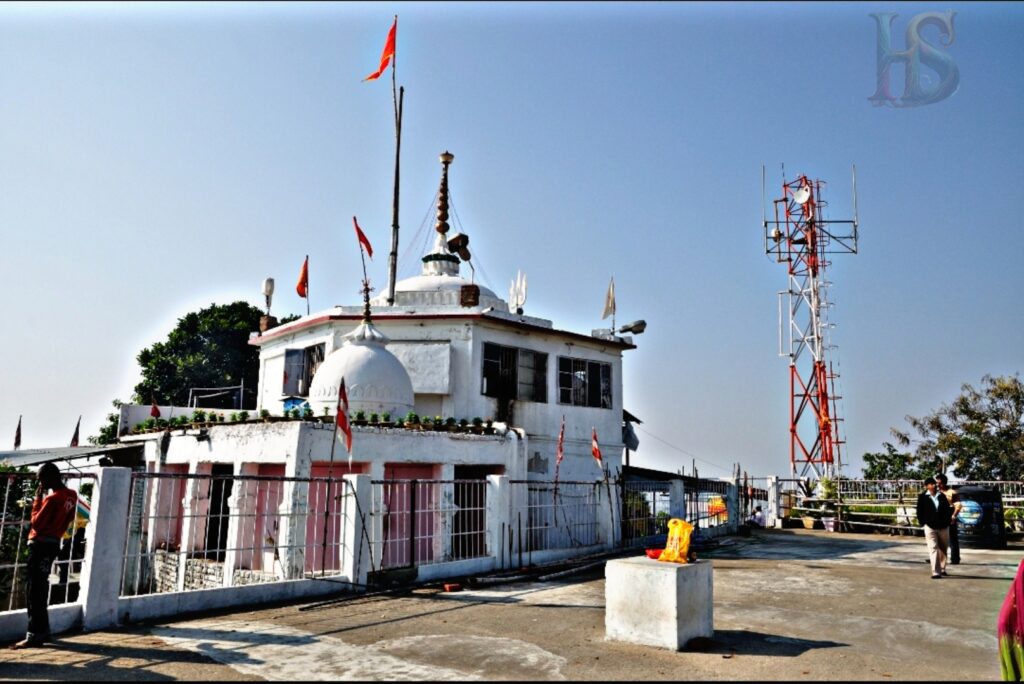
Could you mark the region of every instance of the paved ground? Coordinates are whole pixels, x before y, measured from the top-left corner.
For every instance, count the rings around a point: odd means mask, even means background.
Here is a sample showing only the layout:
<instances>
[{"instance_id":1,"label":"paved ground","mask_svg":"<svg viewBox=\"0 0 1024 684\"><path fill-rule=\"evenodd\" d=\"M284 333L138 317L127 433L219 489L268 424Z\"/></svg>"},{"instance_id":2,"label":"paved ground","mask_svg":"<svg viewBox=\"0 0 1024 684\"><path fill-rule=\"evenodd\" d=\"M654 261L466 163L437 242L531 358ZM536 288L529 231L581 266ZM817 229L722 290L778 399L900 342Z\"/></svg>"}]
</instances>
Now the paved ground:
<instances>
[{"instance_id":1,"label":"paved ground","mask_svg":"<svg viewBox=\"0 0 1024 684\"><path fill-rule=\"evenodd\" d=\"M770 530L739 538L701 557L714 563L715 638L700 651L677 652L604 640L604 566L557 581L496 585L451 594L429 587L399 595L380 595L230 612L101 632L62 636L50 647L27 651L0 651L0 679L222 680L482 679L491 680L660 680L729 679L784 680L999 680L995 628L997 612L1024 552L1024 546L1001 551L964 549L964 560L944 580L931 580L923 538ZM657 601L657 596L637 597L638 601Z\"/></svg>"}]
</instances>

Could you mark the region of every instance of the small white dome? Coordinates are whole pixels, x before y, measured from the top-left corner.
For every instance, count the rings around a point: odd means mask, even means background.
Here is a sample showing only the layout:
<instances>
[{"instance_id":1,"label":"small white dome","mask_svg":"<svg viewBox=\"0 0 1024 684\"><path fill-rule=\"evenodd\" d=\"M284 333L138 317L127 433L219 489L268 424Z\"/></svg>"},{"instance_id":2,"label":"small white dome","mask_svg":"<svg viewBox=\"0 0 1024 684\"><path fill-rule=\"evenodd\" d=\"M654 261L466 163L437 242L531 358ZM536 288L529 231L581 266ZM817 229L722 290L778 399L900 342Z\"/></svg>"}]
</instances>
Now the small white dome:
<instances>
[{"instance_id":1,"label":"small white dome","mask_svg":"<svg viewBox=\"0 0 1024 684\"><path fill-rule=\"evenodd\" d=\"M370 323L364 322L344 337L343 345L326 357L319 367L311 382L309 402L318 415L326 406L333 415L337 403L340 383L344 377L350 414L360 410L381 414L387 412L395 419L414 409L414 393L409 375L399 359L385 348L388 339Z\"/></svg>"}]
</instances>

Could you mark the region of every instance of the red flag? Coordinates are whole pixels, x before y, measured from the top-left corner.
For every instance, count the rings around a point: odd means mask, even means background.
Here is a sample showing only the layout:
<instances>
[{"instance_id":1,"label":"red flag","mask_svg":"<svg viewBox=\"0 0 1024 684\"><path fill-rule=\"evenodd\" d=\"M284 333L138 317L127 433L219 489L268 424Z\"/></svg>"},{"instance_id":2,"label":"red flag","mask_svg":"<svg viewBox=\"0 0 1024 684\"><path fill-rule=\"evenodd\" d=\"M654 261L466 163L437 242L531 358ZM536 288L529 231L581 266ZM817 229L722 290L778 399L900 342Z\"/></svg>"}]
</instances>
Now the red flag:
<instances>
[{"instance_id":1,"label":"red flag","mask_svg":"<svg viewBox=\"0 0 1024 684\"><path fill-rule=\"evenodd\" d=\"M297 293L301 297L306 298L308 294L308 255L307 255L302 266L296 288Z\"/></svg>"},{"instance_id":2,"label":"red flag","mask_svg":"<svg viewBox=\"0 0 1024 684\"><path fill-rule=\"evenodd\" d=\"M345 439L347 452L351 455L352 447L352 433L348 418L348 401L344 378L342 378L340 384L338 402L336 412L336 423L338 428L342 433Z\"/></svg>"},{"instance_id":3,"label":"red flag","mask_svg":"<svg viewBox=\"0 0 1024 684\"><path fill-rule=\"evenodd\" d=\"M563 414L560 431L558 435L556 446L556 465L561 463L564 457L564 437L565 423L564 416Z\"/></svg>"},{"instance_id":4,"label":"red flag","mask_svg":"<svg viewBox=\"0 0 1024 684\"><path fill-rule=\"evenodd\" d=\"M79 432L81 416L80 416L77 423L76 422L76 427L70 443L70 447L77 447L79 444Z\"/></svg>"},{"instance_id":5,"label":"red flag","mask_svg":"<svg viewBox=\"0 0 1024 684\"><path fill-rule=\"evenodd\" d=\"M397 15L389 31L382 54L379 69L374 73L366 77L364 81L374 80L383 74L389 63L395 54L395 49L397 22Z\"/></svg>"},{"instance_id":6,"label":"red flag","mask_svg":"<svg viewBox=\"0 0 1024 684\"><path fill-rule=\"evenodd\" d=\"M358 240L362 248L364 248L368 256L372 259L373 248L358 224L356 217L353 215L353 221Z\"/></svg>"},{"instance_id":7,"label":"red flag","mask_svg":"<svg viewBox=\"0 0 1024 684\"><path fill-rule=\"evenodd\" d=\"M154 418L158 418L162 415L156 403L155 399L153 399L151 408L150 412L150 416Z\"/></svg>"},{"instance_id":8,"label":"red flag","mask_svg":"<svg viewBox=\"0 0 1024 684\"><path fill-rule=\"evenodd\" d=\"M599 447L597 434L596 431L596 426L592 430L592 443L591 447L593 456L599 466L603 468L602 455Z\"/></svg>"},{"instance_id":9,"label":"red flag","mask_svg":"<svg viewBox=\"0 0 1024 684\"><path fill-rule=\"evenodd\" d=\"M19 415L18 423L14 440L14 450L18 450L20 448L21 440L21 422L22 416Z\"/></svg>"}]
</instances>

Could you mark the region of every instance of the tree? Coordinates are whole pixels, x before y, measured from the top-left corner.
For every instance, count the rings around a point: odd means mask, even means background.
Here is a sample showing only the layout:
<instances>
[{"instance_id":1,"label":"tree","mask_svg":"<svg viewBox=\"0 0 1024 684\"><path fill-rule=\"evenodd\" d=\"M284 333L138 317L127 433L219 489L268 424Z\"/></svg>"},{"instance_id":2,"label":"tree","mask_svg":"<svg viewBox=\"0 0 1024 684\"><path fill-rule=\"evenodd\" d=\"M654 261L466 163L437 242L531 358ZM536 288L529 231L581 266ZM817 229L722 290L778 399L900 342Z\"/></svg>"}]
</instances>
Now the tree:
<instances>
[{"instance_id":1,"label":"tree","mask_svg":"<svg viewBox=\"0 0 1024 684\"><path fill-rule=\"evenodd\" d=\"M239 301L226 305L216 305L182 316L165 341L144 349L137 355L144 379L134 388L133 402L145 404L155 400L160 403L184 406L188 403L189 389L196 387L221 387L237 385L244 381L247 396L256 391L259 365L258 349L248 343L250 333L258 329L263 312L245 302ZM103 445L116 443L120 410L108 414L99 435L87 437L90 444ZM237 406L237 393L230 392L222 396L204 399L204 405L216 408L233 408ZM282 325L298 319L298 315L284 316L277 325ZM115 398L112 403L115 409L121 409L122 401Z\"/></svg>"},{"instance_id":2,"label":"tree","mask_svg":"<svg viewBox=\"0 0 1024 684\"><path fill-rule=\"evenodd\" d=\"M1018 375L994 377L986 375L982 378L980 391L966 382L961 388L961 394L952 402L921 418L906 416L907 421L918 437L913 440L908 432L893 429L892 433L901 446L907 447L913 444L916 464L927 472L943 472L949 468L958 477L973 480L1024 480L1024 387Z\"/></svg>"},{"instance_id":3,"label":"tree","mask_svg":"<svg viewBox=\"0 0 1024 684\"><path fill-rule=\"evenodd\" d=\"M112 402L113 407L118 410L107 415L105 424L100 429L100 434L97 436L88 436L87 441L93 445L106 445L118 443L118 429L120 414L119 409L124 403L116 398Z\"/></svg>"},{"instance_id":4,"label":"tree","mask_svg":"<svg viewBox=\"0 0 1024 684\"><path fill-rule=\"evenodd\" d=\"M927 476L922 470L915 465L915 457L910 452L899 452L893 444L886 441L883 445L885 452L866 453L862 456L865 463L863 470L864 479L879 480L922 479Z\"/></svg>"},{"instance_id":5,"label":"tree","mask_svg":"<svg viewBox=\"0 0 1024 684\"><path fill-rule=\"evenodd\" d=\"M259 371L258 348L248 344L250 333L258 329L262 311L242 300L224 305L215 305L183 316L164 342L158 342L140 352L137 357L144 379L134 387L134 400L138 403L158 402L187 407L192 387L223 387L244 384L249 392L255 393ZM237 396L234 391L221 396L208 398L204 404L221 408L237 407Z\"/></svg>"}]
</instances>

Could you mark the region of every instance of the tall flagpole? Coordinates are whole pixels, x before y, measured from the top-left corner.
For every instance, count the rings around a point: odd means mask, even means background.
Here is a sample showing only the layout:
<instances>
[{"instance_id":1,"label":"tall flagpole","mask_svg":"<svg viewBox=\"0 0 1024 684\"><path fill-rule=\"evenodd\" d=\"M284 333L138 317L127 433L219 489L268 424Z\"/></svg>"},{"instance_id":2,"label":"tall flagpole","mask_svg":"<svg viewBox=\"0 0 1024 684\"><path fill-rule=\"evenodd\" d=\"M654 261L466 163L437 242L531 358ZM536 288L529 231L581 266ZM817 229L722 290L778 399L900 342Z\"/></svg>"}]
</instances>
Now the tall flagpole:
<instances>
[{"instance_id":1,"label":"tall flagpole","mask_svg":"<svg viewBox=\"0 0 1024 684\"><path fill-rule=\"evenodd\" d=\"M401 125L404 96L404 86L398 89L396 95L397 32L397 15L395 15L396 37L396 44L391 58L393 98L395 113L396 146L393 197L393 213L391 251L389 257L389 282L387 300L388 306L393 306L397 273L398 240L399 232L399 197Z\"/></svg>"}]
</instances>

